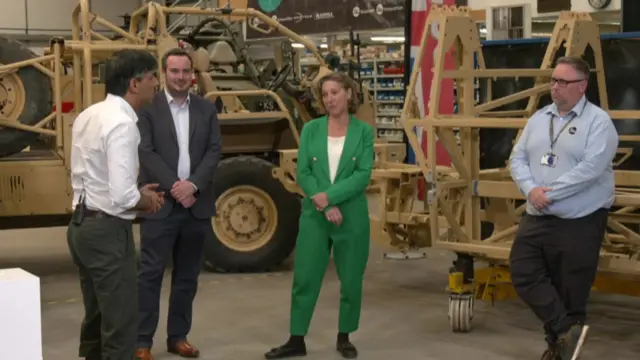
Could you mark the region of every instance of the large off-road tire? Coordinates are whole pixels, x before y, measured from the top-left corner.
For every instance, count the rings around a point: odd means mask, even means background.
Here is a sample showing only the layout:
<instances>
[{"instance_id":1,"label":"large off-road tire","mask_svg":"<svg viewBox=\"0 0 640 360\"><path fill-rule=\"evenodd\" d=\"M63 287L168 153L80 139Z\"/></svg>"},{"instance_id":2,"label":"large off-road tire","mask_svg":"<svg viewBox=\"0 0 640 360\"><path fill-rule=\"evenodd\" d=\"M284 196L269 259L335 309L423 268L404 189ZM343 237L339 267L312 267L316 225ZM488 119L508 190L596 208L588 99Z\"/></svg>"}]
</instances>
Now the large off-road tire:
<instances>
[{"instance_id":1,"label":"large off-road tire","mask_svg":"<svg viewBox=\"0 0 640 360\"><path fill-rule=\"evenodd\" d=\"M2 115L25 125L35 125L52 112L52 90L50 78L33 66L21 67L17 72L0 75L0 111ZM10 155L21 151L30 145L38 137L37 133L9 128L0 128L0 157ZM5 65L22 61L37 57L30 49L23 44L13 40L0 37L0 64Z\"/></svg>"},{"instance_id":2,"label":"large off-road tire","mask_svg":"<svg viewBox=\"0 0 640 360\"><path fill-rule=\"evenodd\" d=\"M218 198L216 202L217 214L212 220L214 235L213 239L205 244L204 257L204 268L209 271L224 272L259 272L272 270L283 262L292 252L295 246L301 207L301 202L297 195L287 191L280 182L271 176L274 165L267 161L255 157L242 156L221 160L213 182L214 191Z\"/></svg>"}]
</instances>

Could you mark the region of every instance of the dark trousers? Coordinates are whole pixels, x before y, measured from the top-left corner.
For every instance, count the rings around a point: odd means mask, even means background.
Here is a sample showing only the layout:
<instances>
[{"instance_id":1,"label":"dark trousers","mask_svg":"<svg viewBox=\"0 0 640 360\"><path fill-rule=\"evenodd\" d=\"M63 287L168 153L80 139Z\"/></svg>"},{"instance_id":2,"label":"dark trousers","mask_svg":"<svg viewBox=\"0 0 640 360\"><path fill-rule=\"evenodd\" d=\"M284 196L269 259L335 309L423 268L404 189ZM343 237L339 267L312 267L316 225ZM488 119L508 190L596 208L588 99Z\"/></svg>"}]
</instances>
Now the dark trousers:
<instances>
[{"instance_id":1,"label":"dark trousers","mask_svg":"<svg viewBox=\"0 0 640 360\"><path fill-rule=\"evenodd\" d=\"M140 225L141 243L141 258L139 278L139 313L140 319L138 333L138 347L146 347L150 348L153 344L153 339L159 320L160 294L165 267L169 259L173 258L173 265L171 281L171 288L167 329L167 344L186 339L191 328L192 314L192 304L197 291L199 274L201 269L203 248L205 239L213 234L210 219L202 220L193 218L189 210L177 205L167 218L158 220L143 219Z\"/></svg>"},{"instance_id":2,"label":"dark trousers","mask_svg":"<svg viewBox=\"0 0 640 360\"><path fill-rule=\"evenodd\" d=\"M562 219L552 216L536 216L526 215L522 218L510 255L510 268L513 286L520 297L543 323L548 343L552 344L556 342L559 335L565 332L574 324L584 324L588 299L597 271L600 251L605 234L608 210L602 209L584 217L575 219Z\"/></svg>"},{"instance_id":3,"label":"dark trousers","mask_svg":"<svg viewBox=\"0 0 640 360\"><path fill-rule=\"evenodd\" d=\"M137 300L137 277L136 254L131 221L113 217L107 218L85 218L81 225L69 224L67 235L69 249L74 263L78 267L85 314L81 327L79 357L95 360L132 360L135 353L137 326L137 309L131 306L131 302Z\"/></svg>"}]
</instances>

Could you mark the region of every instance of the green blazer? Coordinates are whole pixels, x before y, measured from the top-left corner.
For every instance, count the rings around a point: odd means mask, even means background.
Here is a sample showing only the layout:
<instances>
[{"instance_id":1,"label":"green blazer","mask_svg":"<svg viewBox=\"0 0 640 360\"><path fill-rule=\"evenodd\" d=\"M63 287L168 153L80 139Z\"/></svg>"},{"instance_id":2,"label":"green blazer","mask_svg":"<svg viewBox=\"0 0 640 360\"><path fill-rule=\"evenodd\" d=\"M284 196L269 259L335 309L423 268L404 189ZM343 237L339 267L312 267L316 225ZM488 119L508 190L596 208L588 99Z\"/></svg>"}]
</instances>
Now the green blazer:
<instances>
[{"instance_id":1,"label":"green blazer","mask_svg":"<svg viewBox=\"0 0 640 360\"><path fill-rule=\"evenodd\" d=\"M310 121L304 125L301 133L297 164L297 182L306 196L303 200L302 207L301 230L304 230L304 221L318 221L329 227L330 234L349 232L356 232L369 238L369 222L368 203L365 191L370 182L374 163L374 128L368 124L351 115L344 146L335 179L331 184L328 157L328 115ZM343 216L343 222L339 227L326 220L324 213L317 211L310 197L322 192L326 193L330 204L327 210L334 206L339 208Z\"/></svg>"}]
</instances>

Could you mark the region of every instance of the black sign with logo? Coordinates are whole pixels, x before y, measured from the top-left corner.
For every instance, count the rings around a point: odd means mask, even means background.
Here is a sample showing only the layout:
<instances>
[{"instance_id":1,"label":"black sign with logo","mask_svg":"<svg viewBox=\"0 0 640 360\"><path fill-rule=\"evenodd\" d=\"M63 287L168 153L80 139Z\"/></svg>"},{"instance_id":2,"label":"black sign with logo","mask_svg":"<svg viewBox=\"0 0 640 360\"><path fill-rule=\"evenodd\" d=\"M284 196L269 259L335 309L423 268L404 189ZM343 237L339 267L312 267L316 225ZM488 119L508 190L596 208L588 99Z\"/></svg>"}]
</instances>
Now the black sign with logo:
<instances>
[{"instance_id":1,"label":"black sign with logo","mask_svg":"<svg viewBox=\"0 0 640 360\"><path fill-rule=\"evenodd\" d=\"M248 0L248 7L255 9L279 21L282 25L299 34L303 35L333 33L339 32L371 30L381 30L389 28L404 28L405 17L404 0ZM247 26L247 39L283 37L276 31L266 34L256 31ZM267 29L266 25L255 19L249 19L263 29Z\"/></svg>"}]
</instances>

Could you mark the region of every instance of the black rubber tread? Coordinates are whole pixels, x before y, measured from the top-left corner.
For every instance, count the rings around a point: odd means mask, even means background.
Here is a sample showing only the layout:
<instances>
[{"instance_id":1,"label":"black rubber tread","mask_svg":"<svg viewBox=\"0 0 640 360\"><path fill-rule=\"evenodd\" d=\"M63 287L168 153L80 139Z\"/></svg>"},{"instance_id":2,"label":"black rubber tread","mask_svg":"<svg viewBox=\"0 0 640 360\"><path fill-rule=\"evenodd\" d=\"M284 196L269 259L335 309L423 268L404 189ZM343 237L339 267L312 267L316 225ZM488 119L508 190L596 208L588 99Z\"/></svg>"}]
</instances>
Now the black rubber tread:
<instances>
[{"instance_id":1,"label":"black rubber tread","mask_svg":"<svg viewBox=\"0 0 640 360\"><path fill-rule=\"evenodd\" d=\"M23 112L19 116L19 122L25 125L35 125L51 113L53 101L51 78L32 66L27 66L19 69L17 73L23 83L25 91L25 104ZM8 128L0 128L0 157L6 156L17 153L21 151L33 143L38 137L37 133ZM38 57L27 46L17 41L0 37L0 64L6 65Z\"/></svg>"},{"instance_id":2,"label":"black rubber tread","mask_svg":"<svg viewBox=\"0 0 640 360\"><path fill-rule=\"evenodd\" d=\"M221 160L213 181L214 193L218 196L232 187L246 185L254 186L268 193L276 205L278 212L278 224L273 238L263 247L250 252L240 252L232 250L219 241L214 233L213 239L205 244L204 253L204 268L209 271L238 273L270 271L282 264L289 256L295 247L298 230L298 223L301 210L301 203L297 194L288 192L280 182L272 176L273 164L260 158L247 156L240 156Z\"/></svg>"}]
</instances>

